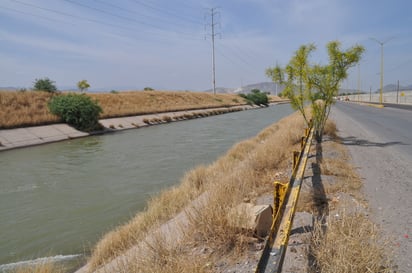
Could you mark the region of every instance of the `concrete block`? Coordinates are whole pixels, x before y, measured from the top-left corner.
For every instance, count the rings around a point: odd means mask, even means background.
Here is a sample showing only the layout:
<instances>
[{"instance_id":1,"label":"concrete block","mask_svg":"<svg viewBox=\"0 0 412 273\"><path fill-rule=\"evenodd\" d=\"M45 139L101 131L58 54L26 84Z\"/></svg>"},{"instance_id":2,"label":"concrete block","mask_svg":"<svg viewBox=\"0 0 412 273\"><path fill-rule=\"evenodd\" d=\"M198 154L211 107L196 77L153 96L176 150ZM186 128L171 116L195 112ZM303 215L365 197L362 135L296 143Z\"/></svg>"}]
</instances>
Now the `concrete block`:
<instances>
[{"instance_id":1,"label":"concrete block","mask_svg":"<svg viewBox=\"0 0 412 273\"><path fill-rule=\"evenodd\" d=\"M229 212L229 220L233 226L253 230L257 236L261 237L265 237L269 233L272 222L272 216L273 210L271 205L255 205L248 203L242 203Z\"/></svg>"}]
</instances>

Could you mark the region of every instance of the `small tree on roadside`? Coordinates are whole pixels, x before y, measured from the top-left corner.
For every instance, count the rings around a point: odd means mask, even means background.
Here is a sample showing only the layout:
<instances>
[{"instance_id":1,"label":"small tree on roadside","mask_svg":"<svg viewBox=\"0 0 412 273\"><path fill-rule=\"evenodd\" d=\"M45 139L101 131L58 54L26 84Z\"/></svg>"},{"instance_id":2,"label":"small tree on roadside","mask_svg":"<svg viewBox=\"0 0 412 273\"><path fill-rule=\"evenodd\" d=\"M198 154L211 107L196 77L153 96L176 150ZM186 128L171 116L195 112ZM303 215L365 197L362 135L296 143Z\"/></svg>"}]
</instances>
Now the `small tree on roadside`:
<instances>
[{"instance_id":1,"label":"small tree on roadside","mask_svg":"<svg viewBox=\"0 0 412 273\"><path fill-rule=\"evenodd\" d=\"M327 65L310 65L308 60L310 53L316 49L314 44L304 45L299 48L291 59L288 65L284 68L278 66L266 69L266 75L275 82L286 85L283 94L290 99L292 107L300 111L307 125L309 125L308 112L307 114L305 108L309 103L311 107L313 125L315 130L315 137L318 142L321 142L325 125L329 115L331 107L334 102L333 97L338 95L340 84L347 76L347 70L358 63L364 50L362 46L356 45L345 51L340 50L340 44L337 40L327 43L329 62Z\"/></svg>"},{"instance_id":2,"label":"small tree on roadside","mask_svg":"<svg viewBox=\"0 0 412 273\"><path fill-rule=\"evenodd\" d=\"M88 80L82 80L78 82L77 85L77 86L81 92L87 91L87 90L90 86L90 84L86 81Z\"/></svg>"},{"instance_id":3,"label":"small tree on roadside","mask_svg":"<svg viewBox=\"0 0 412 273\"><path fill-rule=\"evenodd\" d=\"M55 86L55 82L46 77L46 78L39 79L35 79L33 89L37 91L43 91L53 93L57 91L57 87Z\"/></svg>"}]
</instances>

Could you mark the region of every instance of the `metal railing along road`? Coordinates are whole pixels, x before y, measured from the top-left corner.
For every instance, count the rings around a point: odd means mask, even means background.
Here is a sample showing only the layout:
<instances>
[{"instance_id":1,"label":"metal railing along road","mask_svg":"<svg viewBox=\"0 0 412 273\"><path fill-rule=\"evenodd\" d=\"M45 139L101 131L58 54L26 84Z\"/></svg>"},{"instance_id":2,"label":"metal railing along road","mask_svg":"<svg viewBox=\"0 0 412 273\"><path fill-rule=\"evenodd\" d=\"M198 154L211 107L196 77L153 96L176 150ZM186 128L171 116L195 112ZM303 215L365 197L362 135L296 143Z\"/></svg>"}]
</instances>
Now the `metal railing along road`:
<instances>
[{"instance_id":1,"label":"metal railing along road","mask_svg":"<svg viewBox=\"0 0 412 273\"><path fill-rule=\"evenodd\" d=\"M301 138L301 152L294 152L293 169L289 183L283 183L275 181L273 221L270 232L256 270L255 273L265 273L269 272L274 273L281 273L294 216L303 178L309 152L313 136L313 127L305 130L305 136Z\"/></svg>"}]
</instances>

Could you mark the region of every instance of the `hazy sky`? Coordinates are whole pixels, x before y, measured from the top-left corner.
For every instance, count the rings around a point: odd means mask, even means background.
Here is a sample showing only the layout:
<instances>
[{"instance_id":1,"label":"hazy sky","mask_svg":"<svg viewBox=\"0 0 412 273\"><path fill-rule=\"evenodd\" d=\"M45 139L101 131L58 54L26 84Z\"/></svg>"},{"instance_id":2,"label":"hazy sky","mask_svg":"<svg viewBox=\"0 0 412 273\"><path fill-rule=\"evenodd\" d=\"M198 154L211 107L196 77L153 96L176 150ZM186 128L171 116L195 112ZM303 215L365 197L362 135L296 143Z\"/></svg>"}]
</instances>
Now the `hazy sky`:
<instances>
[{"instance_id":1,"label":"hazy sky","mask_svg":"<svg viewBox=\"0 0 412 273\"><path fill-rule=\"evenodd\" d=\"M362 90L379 89L381 46L370 37L385 42L384 49L385 84L396 83L398 79L401 85L412 84L412 0L203 0L0 0L0 86L30 87L36 78L48 77L56 82L58 88L74 87L79 80L86 78L94 89L141 89L145 87L172 90L205 90L211 88L211 8L217 7L215 19L217 36L215 41L216 55L216 84L220 87L235 87L269 80L265 75L265 69L278 63L285 66L295 50L302 44L315 43L317 50L310 59L315 63L327 62L325 44L332 40L340 40L344 49L359 42L367 49L359 67L351 68L351 75L342 87L357 88L359 73Z\"/></svg>"}]
</instances>

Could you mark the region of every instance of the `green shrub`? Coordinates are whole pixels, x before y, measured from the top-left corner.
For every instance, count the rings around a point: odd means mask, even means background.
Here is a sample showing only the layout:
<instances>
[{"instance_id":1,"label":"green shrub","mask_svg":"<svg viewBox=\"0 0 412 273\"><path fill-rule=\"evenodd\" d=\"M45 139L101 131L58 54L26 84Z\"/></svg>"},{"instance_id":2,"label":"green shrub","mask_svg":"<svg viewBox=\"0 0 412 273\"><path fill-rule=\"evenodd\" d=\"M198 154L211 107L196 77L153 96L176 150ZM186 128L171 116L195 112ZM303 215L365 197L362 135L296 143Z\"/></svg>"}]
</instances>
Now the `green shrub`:
<instances>
[{"instance_id":1,"label":"green shrub","mask_svg":"<svg viewBox=\"0 0 412 273\"><path fill-rule=\"evenodd\" d=\"M57 87L55 86L55 82L46 77L47 78L39 79L35 79L33 89L37 91L44 91L48 92L53 93L57 91Z\"/></svg>"},{"instance_id":2,"label":"green shrub","mask_svg":"<svg viewBox=\"0 0 412 273\"><path fill-rule=\"evenodd\" d=\"M98 118L100 113L102 113L102 109L99 105L97 101L93 101L90 97L84 94L68 94L66 95L61 95L53 97L50 101L48 105L49 109L53 114L57 115L65 122L79 130L86 131L90 131L95 130L99 128Z\"/></svg>"},{"instance_id":3,"label":"green shrub","mask_svg":"<svg viewBox=\"0 0 412 273\"><path fill-rule=\"evenodd\" d=\"M266 93L264 93L257 89L253 89L250 94L244 95L246 94L239 94L239 96L246 99L251 106L253 104L258 105L262 105L267 106L269 101Z\"/></svg>"}]
</instances>

